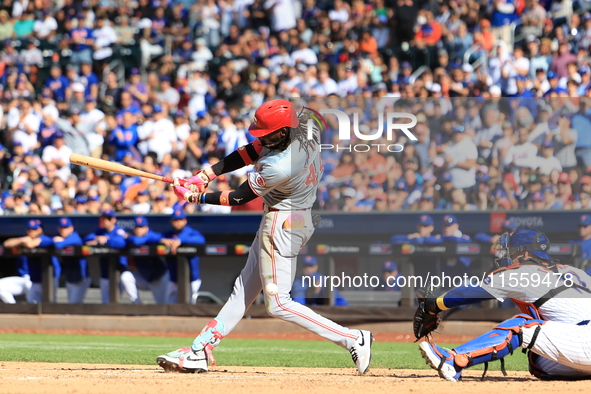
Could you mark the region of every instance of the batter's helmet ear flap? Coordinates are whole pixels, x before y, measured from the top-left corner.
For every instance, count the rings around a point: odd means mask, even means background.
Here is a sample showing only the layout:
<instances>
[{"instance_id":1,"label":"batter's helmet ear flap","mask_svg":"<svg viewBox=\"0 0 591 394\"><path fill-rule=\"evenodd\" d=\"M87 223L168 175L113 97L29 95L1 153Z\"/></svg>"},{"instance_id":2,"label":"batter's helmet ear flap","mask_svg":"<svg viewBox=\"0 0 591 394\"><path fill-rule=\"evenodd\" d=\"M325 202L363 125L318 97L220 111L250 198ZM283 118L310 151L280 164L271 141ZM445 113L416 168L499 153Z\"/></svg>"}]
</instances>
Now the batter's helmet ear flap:
<instances>
[{"instance_id":1,"label":"batter's helmet ear flap","mask_svg":"<svg viewBox=\"0 0 591 394\"><path fill-rule=\"evenodd\" d=\"M253 119L253 123L249 126L249 131L252 136L257 138L267 135L285 127L294 128L299 127L299 121L297 113L293 105L289 101L281 99L269 101L261 105L256 111Z\"/></svg>"}]
</instances>

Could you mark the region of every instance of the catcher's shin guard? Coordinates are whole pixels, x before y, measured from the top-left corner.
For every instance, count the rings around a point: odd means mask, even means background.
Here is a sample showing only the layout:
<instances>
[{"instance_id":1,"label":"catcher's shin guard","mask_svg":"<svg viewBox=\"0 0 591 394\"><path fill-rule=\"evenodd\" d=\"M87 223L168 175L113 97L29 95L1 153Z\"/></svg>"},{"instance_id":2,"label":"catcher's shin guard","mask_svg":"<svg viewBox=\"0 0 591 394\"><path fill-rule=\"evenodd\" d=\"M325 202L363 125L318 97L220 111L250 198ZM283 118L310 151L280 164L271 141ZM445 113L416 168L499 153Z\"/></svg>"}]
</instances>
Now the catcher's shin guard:
<instances>
[{"instance_id":1,"label":"catcher's shin guard","mask_svg":"<svg viewBox=\"0 0 591 394\"><path fill-rule=\"evenodd\" d=\"M212 352L213 348L218 345L223 337L222 333L225 328L224 323L216 318L210 321L197 337L196 337L191 346L192 350L196 352L202 350L206 353L207 358L211 365L215 367L216 362Z\"/></svg>"},{"instance_id":2,"label":"catcher's shin guard","mask_svg":"<svg viewBox=\"0 0 591 394\"><path fill-rule=\"evenodd\" d=\"M504 375L506 375L503 358L521 346L523 341L521 333L521 328L526 327L541 326L545 321L535 319L526 315L518 315L501 323L491 331L464 344L450 351L445 351L434 344L429 350L438 355L441 361L437 369L441 371L441 367L445 364L451 364L458 373L454 380L457 380L463 369L475 365L485 363L485 369L483 377L486 373L489 361L501 360L501 368ZM533 346L533 340L529 347Z\"/></svg>"}]
</instances>

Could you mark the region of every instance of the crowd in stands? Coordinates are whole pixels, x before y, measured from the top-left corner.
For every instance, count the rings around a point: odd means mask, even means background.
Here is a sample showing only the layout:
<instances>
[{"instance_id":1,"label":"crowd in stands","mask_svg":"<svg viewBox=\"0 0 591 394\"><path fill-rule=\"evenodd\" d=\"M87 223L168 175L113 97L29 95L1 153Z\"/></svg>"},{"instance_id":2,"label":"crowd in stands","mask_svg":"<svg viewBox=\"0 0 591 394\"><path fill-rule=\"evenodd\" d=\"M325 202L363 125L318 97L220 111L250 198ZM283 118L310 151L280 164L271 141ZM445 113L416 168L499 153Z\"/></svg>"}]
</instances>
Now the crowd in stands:
<instances>
[{"instance_id":1,"label":"crowd in stands","mask_svg":"<svg viewBox=\"0 0 591 394\"><path fill-rule=\"evenodd\" d=\"M328 210L360 211L377 210L588 209L591 201L591 117L586 100L590 90L591 16L587 2L520 0L486 2L464 1L373 0L333 1L309 0L149 0L127 1L101 0L13 0L0 3L0 144L1 209L4 214L96 214L107 209L133 214L168 213L181 206L185 211L230 212L230 207L182 205L165 184L69 165L68 156L73 152L116 161L153 173L185 178L252 140L247 130L257 107L268 99L307 97L365 97L367 101L339 101L339 108L363 111L372 120L372 102L416 114L418 122L412 130L418 141L396 134L405 146L404 152L359 152L334 149L325 150L325 174L316 208ZM218 178L212 185L213 190L229 190L244 182L247 169ZM335 120L327 118L329 128L323 137L325 143L343 145L343 141L335 141ZM261 210L260 201L249 205L246 209Z\"/></svg>"}]
</instances>

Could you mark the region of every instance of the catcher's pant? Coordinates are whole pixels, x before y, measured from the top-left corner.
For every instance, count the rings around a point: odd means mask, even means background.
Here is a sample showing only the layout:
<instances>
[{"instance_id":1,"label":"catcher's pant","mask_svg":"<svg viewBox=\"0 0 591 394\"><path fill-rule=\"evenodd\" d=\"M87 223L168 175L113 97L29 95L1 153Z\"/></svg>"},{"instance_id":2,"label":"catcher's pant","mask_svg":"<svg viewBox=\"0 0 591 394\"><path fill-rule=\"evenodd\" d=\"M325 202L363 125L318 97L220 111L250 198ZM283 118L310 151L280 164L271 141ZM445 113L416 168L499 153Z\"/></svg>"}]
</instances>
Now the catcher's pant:
<instances>
[{"instance_id":1,"label":"catcher's pant","mask_svg":"<svg viewBox=\"0 0 591 394\"><path fill-rule=\"evenodd\" d=\"M543 372L543 376L559 378L591 377L591 324L577 325L551 321L547 321L540 328L531 351L539 356L532 359L533 366ZM535 331L535 327L523 328L523 340L522 347L527 348L531 342Z\"/></svg>"},{"instance_id":2,"label":"catcher's pant","mask_svg":"<svg viewBox=\"0 0 591 394\"><path fill-rule=\"evenodd\" d=\"M32 284L28 275L23 276L14 276L2 278L0 280L0 301L11 304L15 304L16 302L14 296L26 295L29 291L32 285Z\"/></svg>"},{"instance_id":3,"label":"catcher's pant","mask_svg":"<svg viewBox=\"0 0 591 394\"><path fill-rule=\"evenodd\" d=\"M267 311L271 316L292 322L333 342L347 349L351 348L357 336L357 332L341 326L317 314L307 307L292 300L290 294L296 271L297 255L310 238L314 230L310 210L295 211L270 211L266 210L255 239L250 249L246 265L235 282L232 294L216 318L224 323L223 336L229 334L242 318L245 312L268 283L276 283L279 293L271 296L264 292L264 299Z\"/></svg>"}]
</instances>

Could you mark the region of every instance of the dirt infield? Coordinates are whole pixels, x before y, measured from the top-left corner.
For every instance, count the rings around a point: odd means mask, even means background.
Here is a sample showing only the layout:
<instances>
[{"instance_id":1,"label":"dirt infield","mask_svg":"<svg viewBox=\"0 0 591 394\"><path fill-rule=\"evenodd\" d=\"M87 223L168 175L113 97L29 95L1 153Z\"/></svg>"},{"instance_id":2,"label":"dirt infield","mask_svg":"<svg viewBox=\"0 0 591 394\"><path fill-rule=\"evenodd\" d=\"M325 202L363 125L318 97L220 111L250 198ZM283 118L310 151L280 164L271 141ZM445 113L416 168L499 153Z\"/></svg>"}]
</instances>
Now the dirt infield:
<instances>
[{"instance_id":1,"label":"dirt infield","mask_svg":"<svg viewBox=\"0 0 591 394\"><path fill-rule=\"evenodd\" d=\"M72 393L96 394L101 393L138 393L209 392L218 394L231 393L254 393L259 394L263 392L302 393L362 392L366 394L395 392L400 393L416 392L423 393L436 392L440 394L464 392L519 394L530 392L546 392L587 391L589 382L540 382L525 372L510 372L508 377L504 377L498 372L489 372L484 382L480 381L480 371L466 371L464 381L457 383L446 382L438 378L433 371L415 370L371 369L366 376L358 376L354 369L327 369L244 367L216 367L206 374L187 374L165 373L156 366L33 363L13 362L0 362L0 393L34 393L39 394Z\"/></svg>"}]
</instances>

